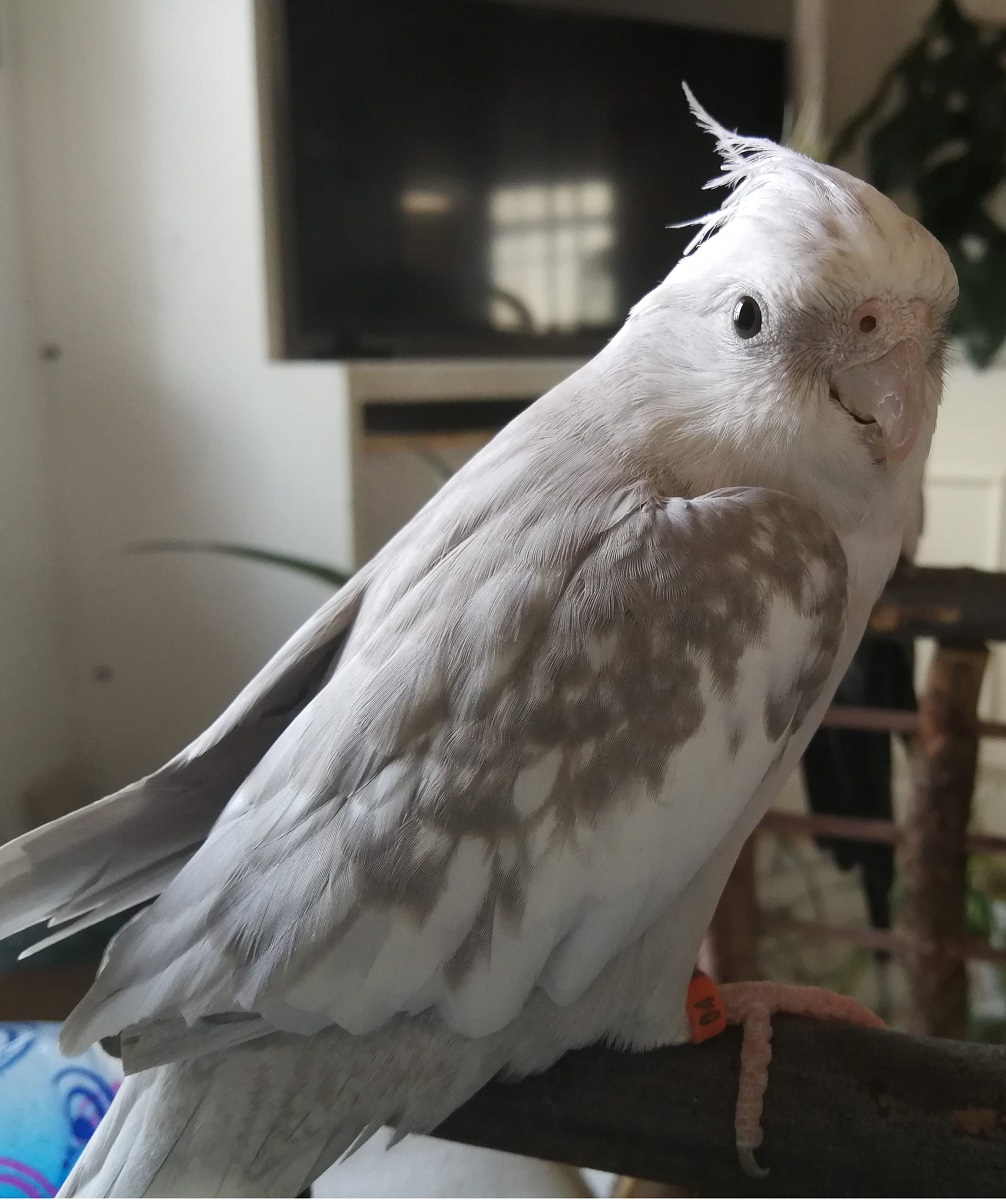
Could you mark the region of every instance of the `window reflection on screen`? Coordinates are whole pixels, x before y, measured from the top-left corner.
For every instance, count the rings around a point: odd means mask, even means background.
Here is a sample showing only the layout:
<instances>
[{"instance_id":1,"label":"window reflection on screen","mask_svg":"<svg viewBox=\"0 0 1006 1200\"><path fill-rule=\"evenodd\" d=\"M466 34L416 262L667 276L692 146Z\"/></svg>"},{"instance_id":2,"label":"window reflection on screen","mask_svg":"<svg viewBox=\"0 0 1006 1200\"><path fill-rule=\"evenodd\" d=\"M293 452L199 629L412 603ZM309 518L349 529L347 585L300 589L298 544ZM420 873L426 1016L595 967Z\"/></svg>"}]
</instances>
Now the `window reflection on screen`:
<instances>
[{"instance_id":1,"label":"window reflection on screen","mask_svg":"<svg viewBox=\"0 0 1006 1200\"><path fill-rule=\"evenodd\" d=\"M614 244L614 190L610 182L597 179L546 184L509 185L496 188L490 197L490 321L496 329L527 332L564 331L611 324L616 314L616 288L609 256Z\"/></svg>"}]
</instances>

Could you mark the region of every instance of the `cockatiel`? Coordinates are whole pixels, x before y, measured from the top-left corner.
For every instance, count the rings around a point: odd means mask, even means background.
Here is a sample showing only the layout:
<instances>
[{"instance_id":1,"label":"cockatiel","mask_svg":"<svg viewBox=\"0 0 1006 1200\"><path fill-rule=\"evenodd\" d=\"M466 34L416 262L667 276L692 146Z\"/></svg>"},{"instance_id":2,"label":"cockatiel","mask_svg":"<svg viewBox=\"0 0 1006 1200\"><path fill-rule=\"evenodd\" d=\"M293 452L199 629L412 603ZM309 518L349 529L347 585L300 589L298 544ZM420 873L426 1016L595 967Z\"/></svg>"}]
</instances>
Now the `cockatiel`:
<instances>
[{"instance_id":1,"label":"cockatiel","mask_svg":"<svg viewBox=\"0 0 1006 1200\"><path fill-rule=\"evenodd\" d=\"M205 734L154 775L0 850L0 934L48 918L70 930L157 895L111 942L97 980L62 1030L67 1052L120 1032L128 1079L66 1186L65 1195L294 1195L381 1125L428 1132L494 1075L544 1070L569 1048L602 1040L634 1050L687 1040L686 993L701 941L738 850L806 748L897 558L936 422L948 317L958 290L947 254L927 232L869 185L768 142L725 131L692 101L699 120L717 139L729 194L666 279L634 307L624 327L595 358L515 419L288 643ZM747 1096L739 1127L748 1157L757 1139Z\"/></svg>"}]
</instances>

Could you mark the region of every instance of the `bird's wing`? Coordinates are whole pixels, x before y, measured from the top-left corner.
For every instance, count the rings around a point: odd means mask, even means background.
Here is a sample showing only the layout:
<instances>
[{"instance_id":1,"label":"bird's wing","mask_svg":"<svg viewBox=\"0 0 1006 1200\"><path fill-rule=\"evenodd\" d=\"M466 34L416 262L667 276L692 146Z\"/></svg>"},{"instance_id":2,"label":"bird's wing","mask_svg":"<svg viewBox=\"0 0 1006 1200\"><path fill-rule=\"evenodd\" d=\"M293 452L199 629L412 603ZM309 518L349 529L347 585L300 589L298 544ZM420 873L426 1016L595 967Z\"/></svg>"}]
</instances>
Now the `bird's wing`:
<instances>
[{"instance_id":1,"label":"bird's wing","mask_svg":"<svg viewBox=\"0 0 1006 1200\"><path fill-rule=\"evenodd\" d=\"M36 949L156 896L200 846L238 786L334 670L363 593L365 580L357 576L293 636L218 719L200 737L155 773L89 806L29 832L0 848L0 939L44 920L58 925L58 932L31 948Z\"/></svg>"},{"instance_id":2,"label":"bird's wing","mask_svg":"<svg viewBox=\"0 0 1006 1200\"><path fill-rule=\"evenodd\" d=\"M503 1027L537 985L560 1004L580 994L612 955L639 935L712 854L828 680L844 632L847 586L845 557L834 533L812 509L779 492L737 488L687 501L624 491L599 515L597 504L541 505L536 516L480 525L411 583L374 583L334 676L299 713L237 792L203 845L157 901L116 935L97 983L64 1027L69 1048L147 1021L230 1020L254 1012L276 1027L306 1034L333 1022L355 1033L377 1028L394 1014L435 1007L454 1030L477 1036Z\"/></svg>"}]
</instances>

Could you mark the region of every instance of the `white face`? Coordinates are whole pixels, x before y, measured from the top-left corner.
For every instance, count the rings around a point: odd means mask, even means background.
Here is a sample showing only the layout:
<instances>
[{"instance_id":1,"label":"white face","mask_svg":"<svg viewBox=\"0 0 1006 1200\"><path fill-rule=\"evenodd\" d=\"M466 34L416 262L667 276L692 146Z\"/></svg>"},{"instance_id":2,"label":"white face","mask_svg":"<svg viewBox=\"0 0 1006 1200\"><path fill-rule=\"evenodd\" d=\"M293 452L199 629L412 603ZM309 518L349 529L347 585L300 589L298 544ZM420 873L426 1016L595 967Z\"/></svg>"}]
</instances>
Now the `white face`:
<instances>
[{"instance_id":1,"label":"white face","mask_svg":"<svg viewBox=\"0 0 1006 1200\"><path fill-rule=\"evenodd\" d=\"M690 420L704 422L707 438L729 444L760 472L758 481L785 481L798 473L804 492L815 486L854 495L904 478L906 486L917 486L935 425L941 391L947 324L957 293L956 278L944 249L919 225L873 189L839 172L802 161L791 171L788 153L781 150L779 170L765 173L745 192L742 186L728 204L729 219L678 266L636 310L650 337L664 320L670 373L688 372Z\"/></svg>"},{"instance_id":2,"label":"white face","mask_svg":"<svg viewBox=\"0 0 1006 1200\"><path fill-rule=\"evenodd\" d=\"M706 318L722 325L716 338L722 355L743 378L736 386L762 420L785 419L793 435L799 429L830 450L895 471L919 449L925 457L933 430L941 390L951 296L947 290L899 286L898 278L878 279L877 272L865 273L853 285L835 286L833 275L820 275L809 260L803 273L790 275L776 270L772 279L759 279L760 271L745 272L718 293L717 302Z\"/></svg>"}]
</instances>

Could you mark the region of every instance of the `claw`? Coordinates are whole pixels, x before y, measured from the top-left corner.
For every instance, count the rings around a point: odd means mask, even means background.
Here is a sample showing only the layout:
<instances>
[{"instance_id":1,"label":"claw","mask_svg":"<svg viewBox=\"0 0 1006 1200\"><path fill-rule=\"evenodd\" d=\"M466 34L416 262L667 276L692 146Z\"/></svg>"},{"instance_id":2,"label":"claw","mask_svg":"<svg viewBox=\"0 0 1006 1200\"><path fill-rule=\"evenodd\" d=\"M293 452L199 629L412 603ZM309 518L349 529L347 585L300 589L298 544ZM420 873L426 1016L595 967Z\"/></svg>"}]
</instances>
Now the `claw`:
<instances>
[{"instance_id":1,"label":"claw","mask_svg":"<svg viewBox=\"0 0 1006 1200\"><path fill-rule=\"evenodd\" d=\"M745 1145L738 1142L736 1147L740 1164L745 1174L752 1178L760 1179L765 1177L770 1173L768 1168L763 1167L759 1164L755 1155L755 1148L749 1145Z\"/></svg>"}]
</instances>

